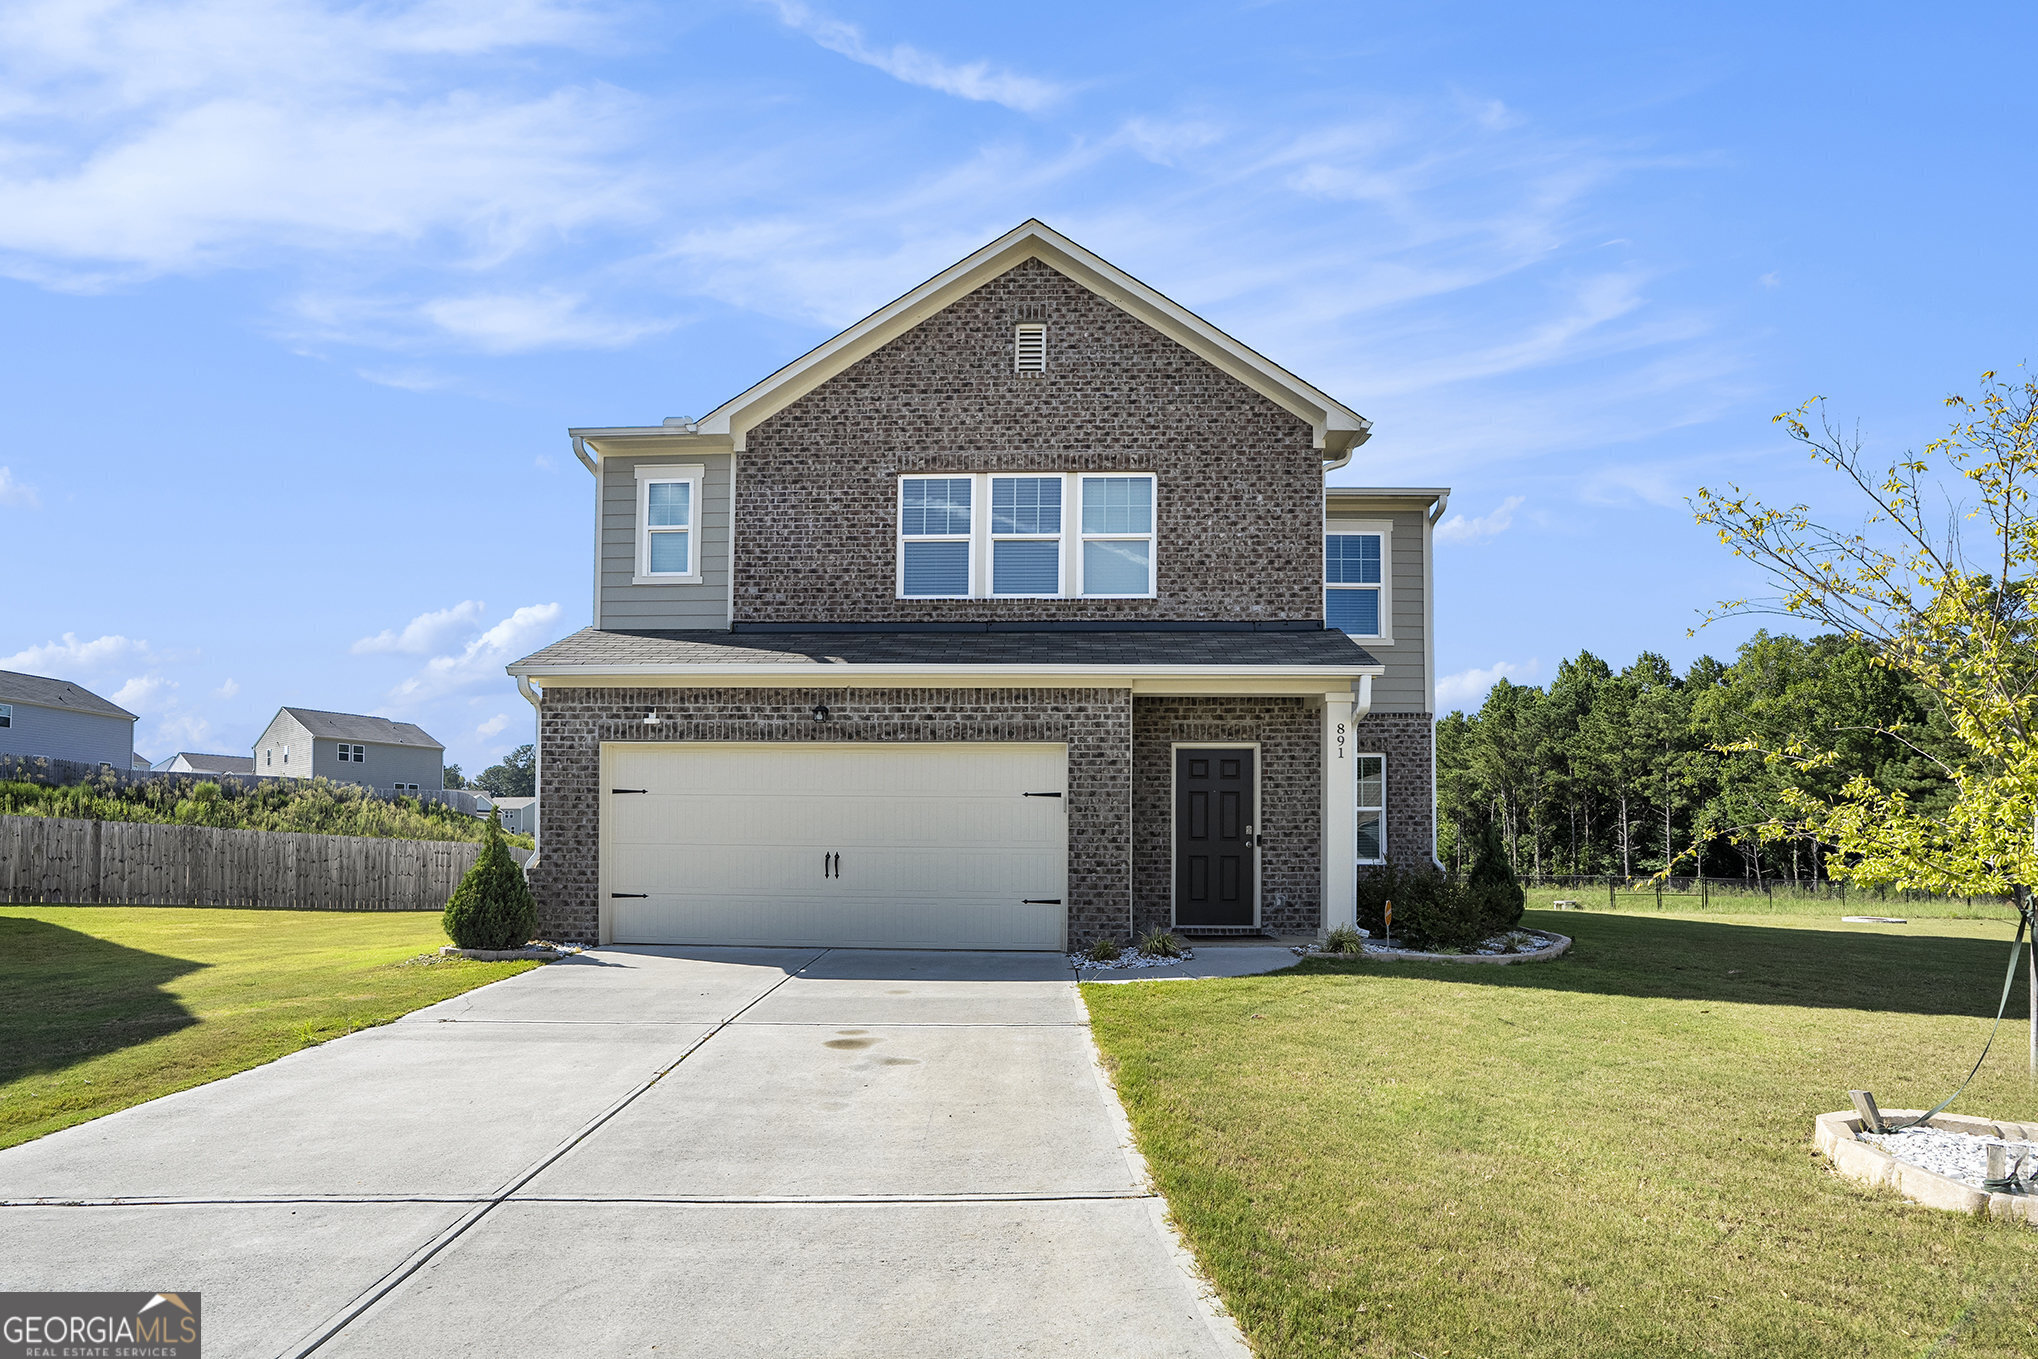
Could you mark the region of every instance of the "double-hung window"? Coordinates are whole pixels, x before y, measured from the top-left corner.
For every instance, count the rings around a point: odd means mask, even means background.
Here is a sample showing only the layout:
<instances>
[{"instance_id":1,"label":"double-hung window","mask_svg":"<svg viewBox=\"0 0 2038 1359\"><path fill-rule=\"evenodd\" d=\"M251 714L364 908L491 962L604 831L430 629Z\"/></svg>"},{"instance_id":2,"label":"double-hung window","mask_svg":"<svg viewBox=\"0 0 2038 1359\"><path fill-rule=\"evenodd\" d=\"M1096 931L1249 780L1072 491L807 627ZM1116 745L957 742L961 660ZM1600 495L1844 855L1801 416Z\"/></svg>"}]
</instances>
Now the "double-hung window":
<instances>
[{"instance_id":1,"label":"double-hung window","mask_svg":"<svg viewBox=\"0 0 2038 1359\"><path fill-rule=\"evenodd\" d=\"M998 596L1059 597L1062 592L1062 476L991 476L991 594Z\"/></svg>"},{"instance_id":2,"label":"double-hung window","mask_svg":"<svg viewBox=\"0 0 2038 1359\"><path fill-rule=\"evenodd\" d=\"M1360 754L1355 757L1357 785L1357 817L1356 858L1361 863L1385 863L1385 759L1383 754Z\"/></svg>"},{"instance_id":3,"label":"double-hung window","mask_svg":"<svg viewBox=\"0 0 2038 1359\"><path fill-rule=\"evenodd\" d=\"M1388 587L1389 532L1385 524L1332 524L1325 538L1325 626L1354 636L1386 640L1390 639Z\"/></svg>"},{"instance_id":4,"label":"double-hung window","mask_svg":"<svg viewBox=\"0 0 2038 1359\"><path fill-rule=\"evenodd\" d=\"M365 762L365 746L358 744L343 743L338 746L339 754L338 758L342 762L348 762L361 763Z\"/></svg>"},{"instance_id":5,"label":"double-hung window","mask_svg":"<svg viewBox=\"0 0 2038 1359\"><path fill-rule=\"evenodd\" d=\"M703 465L641 464L636 467L638 536L634 584L681 584L701 582L698 533Z\"/></svg>"},{"instance_id":6,"label":"double-hung window","mask_svg":"<svg viewBox=\"0 0 2038 1359\"><path fill-rule=\"evenodd\" d=\"M1066 473L909 475L899 479L898 592L900 598L1150 598L1156 593L1155 475L1148 473L1118 474Z\"/></svg>"},{"instance_id":7,"label":"double-hung window","mask_svg":"<svg viewBox=\"0 0 2038 1359\"><path fill-rule=\"evenodd\" d=\"M0 704L0 729L11 728L12 708L10 704Z\"/></svg>"},{"instance_id":8,"label":"double-hung window","mask_svg":"<svg viewBox=\"0 0 2038 1359\"><path fill-rule=\"evenodd\" d=\"M1086 596L1136 597L1154 594L1154 477L1135 474L1131 476L1082 476L1082 512L1081 593Z\"/></svg>"},{"instance_id":9,"label":"double-hung window","mask_svg":"<svg viewBox=\"0 0 2038 1359\"><path fill-rule=\"evenodd\" d=\"M973 596L972 539L975 477L902 477L900 485L900 594L905 597L966 598Z\"/></svg>"}]
</instances>

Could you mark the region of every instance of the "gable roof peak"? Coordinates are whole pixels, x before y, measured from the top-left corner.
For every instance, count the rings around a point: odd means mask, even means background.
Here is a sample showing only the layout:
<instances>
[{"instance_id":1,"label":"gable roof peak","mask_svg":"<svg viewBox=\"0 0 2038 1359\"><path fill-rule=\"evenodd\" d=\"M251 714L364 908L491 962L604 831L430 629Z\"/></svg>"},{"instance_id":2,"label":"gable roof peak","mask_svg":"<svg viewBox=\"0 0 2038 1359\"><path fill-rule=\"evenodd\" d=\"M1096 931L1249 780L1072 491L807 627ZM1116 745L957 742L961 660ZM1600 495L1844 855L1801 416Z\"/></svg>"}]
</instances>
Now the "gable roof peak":
<instances>
[{"instance_id":1,"label":"gable roof peak","mask_svg":"<svg viewBox=\"0 0 2038 1359\"><path fill-rule=\"evenodd\" d=\"M687 432L731 438L739 451L749 430L838 373L988 281L1028 259L1038 259L1162 333L1311 425L1328 468L1342 465L1371 432L1369 420L1037 218L1030 218L695 421Z\"/></svg>"}]
</instances>

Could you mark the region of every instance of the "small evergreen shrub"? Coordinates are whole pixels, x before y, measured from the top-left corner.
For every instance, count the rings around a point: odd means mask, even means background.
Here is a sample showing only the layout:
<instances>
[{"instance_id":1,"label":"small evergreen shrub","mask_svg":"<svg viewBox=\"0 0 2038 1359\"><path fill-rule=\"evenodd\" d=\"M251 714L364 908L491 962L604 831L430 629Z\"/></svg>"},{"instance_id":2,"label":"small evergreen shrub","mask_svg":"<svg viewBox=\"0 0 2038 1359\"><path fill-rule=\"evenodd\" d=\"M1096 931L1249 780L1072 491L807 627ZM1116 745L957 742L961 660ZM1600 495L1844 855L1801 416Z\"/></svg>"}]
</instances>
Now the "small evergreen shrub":
<instances>
[{"instance_id":1,"label":"small evergreen shrub","mask_svg":"<svg viewBox=\"0 0 2038 1359\"><path fill-rule=\"evenodd\" d=\"M1497 825L1489 819L1475 841L1473 864L1466 876L1466 890L1475 897L1488 934L1511 930L1519 924L1525 909L1525 893L1506 854Z\"/></svg>"},{"instance_id":2,"label":"small evergreen shrub","mask_svg":"<svg viewBox=\"0 0 2038 1359\"><path fill-rule=\"evenodd\" d=\"M1470 947L1494 932L1483 911L1483 899L1469 891L1465 882L1448 877L1429 866L1406 870L1390 864L1361 875L1357 897L1358 924L1377 938L1386 936L1385 905L1391 900L1394 909L1391 942L1399 948L1421 951Z\"/></svg>"},{"instance_id":3,"label":"small evergreen shrub","mask_svg":"<svg viewBox=\"0 0 2038 1359\"><path fill-rule=\"evenodd\" d=\"M1170 930L1158 928L1151 931L1139 940L1138 951L1148 957L1182 958L1186 950L1183 939Z\"/></svg>"},{"instance_id":4,"label":"small evergreen shrub","mask_svg":"<svg viewBox=\"0 0 2038 1359\"><path fill-rule=\"evenodd\" d=\"M499 950L519 948L528 943L535 929L535 903L520 866L512 859L495 814L491 811L482 850L450 898L443 913L443 929L456 946L469 949Z\"/></svg>"},{"instance_id":5,"label":"small evergreen shrub","mask_svg":"<svg viewBox=\"0 0 2038 1359\"><path fill-rule=\"evenodd\" d=\"M1085 952L1085 957L1094 962L1107 962L1119 960L1123 951L1120 944L1112 938L1106 937L1096 940Z\"/></svg>"}]
</instances>

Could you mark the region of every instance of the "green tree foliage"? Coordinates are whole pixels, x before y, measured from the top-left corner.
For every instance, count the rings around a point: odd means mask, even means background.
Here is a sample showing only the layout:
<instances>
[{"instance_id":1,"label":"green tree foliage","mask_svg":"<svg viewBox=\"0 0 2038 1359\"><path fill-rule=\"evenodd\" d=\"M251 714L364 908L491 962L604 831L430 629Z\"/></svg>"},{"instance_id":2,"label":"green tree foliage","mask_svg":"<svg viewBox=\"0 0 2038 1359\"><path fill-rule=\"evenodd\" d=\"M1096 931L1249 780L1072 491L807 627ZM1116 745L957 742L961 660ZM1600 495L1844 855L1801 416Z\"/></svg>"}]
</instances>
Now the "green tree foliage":
<instances>
[{"instance_id":1,"label":"green tree foliage","mask_svg":"<svg viewBox=\"0 0 2038 1359\"><path fill-rule=\"evenodd\" d=\"M443 766L442 774L442 787L449 789L461 789L467 786L461 766L456 763Z\"/></svg>"},{"instance_id":2,"label":"green tree foliage","mask_svg":"<svg viewBox=\"0 0 2038 1359\"><path fill-rule=\"evenodd\" d=\"M485 770L472 781L474 787L498 797L536 796L536 762L534 745L527 744L517 748L501 762Z\"/></svg>"},{"instance_id":3,"label":"green tree foliage","mask_svg":"<svg viewBox=\"0 0 2038 1359\"><path fill-rule=\"evenodd\" d=\"M1488 820L1478 841L1472 868L1465 880L1465 892L1472 900L1485 933L1512 928L1519 924L1525 909L1525 892L1513 868L1495 825Z\"/></svg>"},{"instance_id":4,"label":"green tree foliage","mask_svg":"<svg viewBox=\"0 0 2038 1359\"><path fill-rule=\"evenodd\" d=\"M1917 686L1876 661L1872 646L1836 634L1805 639L1759 632L1729 665L1703 656L1680 675L1661 657L1647 652L1619 672L1588 651L1563 662L1547 689L1498 683L1476 714L1451 713L1437 723L1437 779L1441 855L1454 874L1469 875L1489 826L1517 873L1642 876L1662 872L1802 883L1826 877L1833 843L1807 830L1781 838L1766 828L1787 812L1789 789L1833 797L1857 774L1922 806L1945 806L1953 790L1931 753L1948 739ZM1781 748L1803 731L1815 732L1838 756L1818 767L1769 762L1759 751Z\"/></svg>"},{"instance_id":5,"label":"green tree foliage","mask_svg":"<svg viewBox=\"0 0 2038 1359\"><path fill-rule=\"evenodd\" d=\"M440 802L407 797L381 799L362 787L319 780L301 781L266 780L252 786L230 781L224 784L196 778L159 778L126 782L108 776L97 781L65 786L0 781L0 815L34 816L445 841L477 841L485 837L482 822Z\"/></svg>"},{"instance_id":6,"label":"green tree foliage","mask_svg":"<svg viewBox=\"0 0 2038 1359\"><path fill-rule=\"evenodd\" d=\"M530 942L536 926L535 902L521 868L511 856L496 817L492 812L486 822L483 846L475 862L457 886L444 909L443 924L447 936L460 948L496 950L519 948Z\"/></svg>"}]
</instances>

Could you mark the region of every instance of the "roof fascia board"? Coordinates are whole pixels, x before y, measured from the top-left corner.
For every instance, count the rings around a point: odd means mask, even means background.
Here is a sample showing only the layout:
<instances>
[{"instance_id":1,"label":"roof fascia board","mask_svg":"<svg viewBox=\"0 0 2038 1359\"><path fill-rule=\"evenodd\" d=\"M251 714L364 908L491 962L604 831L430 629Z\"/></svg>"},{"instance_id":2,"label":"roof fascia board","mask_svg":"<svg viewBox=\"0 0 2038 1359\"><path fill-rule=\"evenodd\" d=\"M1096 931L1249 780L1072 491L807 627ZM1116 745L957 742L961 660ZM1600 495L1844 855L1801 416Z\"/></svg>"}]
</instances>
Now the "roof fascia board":
<instances>
[{"instance_id":1,"label":"roof fascia board","mask_svg":"<svg viewBox=\"0 0 2038 1359\"><path fill-rule=\"evenodd\" d=\"M1326 488L1327 497L1378 500L1417 500L1428 503L1449 495L1452 488L1434 488L1396 487L1392 488L1331 486Z\"/></svg>"},{"instance_id":2,"label":"roof fascia board","mask_svg":"<svg viewBox=\"0 0 2038 1359\"><path fill-rule=\"evenodd\" d=\"M795 360L700 419L700 432L729 435L740 452L747 430L975 288L1027 258L1038 258L1200 355L1257 392L1311 424L1317 446L1346 453L1370 435L1369 421L1156 291L1036 220L1021 225Z\"/></svg>"},{"instance_id":3,"label":"roof fascia board","mask_svg":"<svg viewBox=\"0 0 2038 1359\"><path fill-rule=\"evenodd\" d=\"M1059 687L1082 687L1101 681L1103 687L1125 687L1130 680L1223 680L1303 682L1319 687L1326 681L1384 675L1385 665L1258 666L1254 665L1051 665L957 663L951 666L832 662L824 663L675 666L656 664L624 665L608 664L506 667L512 676L550 681L572 680L580 684L640 685L649 676L669 681L676 687L703 687L733 681L841 686L871 681L953 686L979 678L1005 684L1018 680L1050 682Z\"/></svg>"}]
</instances>

